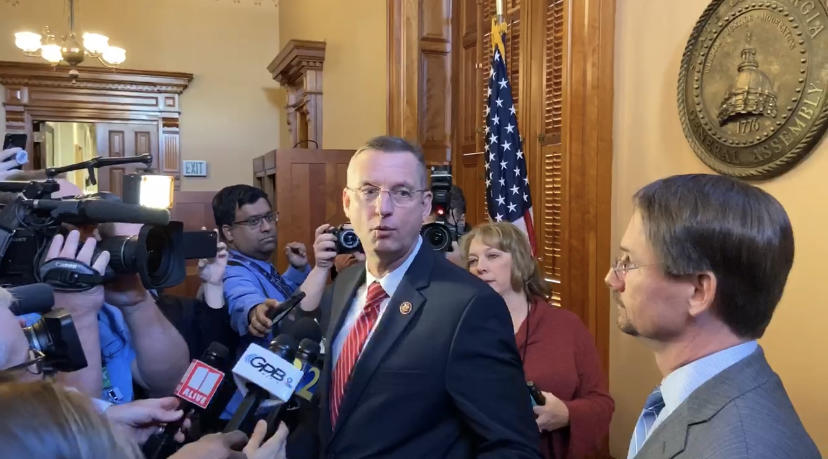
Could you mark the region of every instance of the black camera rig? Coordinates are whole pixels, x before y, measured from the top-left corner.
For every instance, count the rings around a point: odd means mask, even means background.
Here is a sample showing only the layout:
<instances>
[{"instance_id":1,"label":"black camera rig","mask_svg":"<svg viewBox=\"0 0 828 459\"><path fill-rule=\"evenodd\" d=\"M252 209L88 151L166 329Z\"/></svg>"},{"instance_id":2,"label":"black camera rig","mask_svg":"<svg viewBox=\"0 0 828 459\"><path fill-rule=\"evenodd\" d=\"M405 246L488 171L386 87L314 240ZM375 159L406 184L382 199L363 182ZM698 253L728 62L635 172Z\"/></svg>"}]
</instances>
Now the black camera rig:
<instances>
[{"instance_id":1,"label":"black camera rig","mask_svg":"<svg viewBox=\"0 0 828 459\"><path fill-rule=\"evenodd\" d=\"M85 169L89 171L89 182L95 185L95 170L101 167L134 163L152 164L151 154L121 158L108 158L96 157L80 163L46 170L47 179L42 182L0 182L0 191L20 193L17 197L0 210L0 285L6 286L23 285L42 281L64 290L84 290L104 282L120 273L138 273L147 289L173 286L183 281L186 275L183 226L180 222L171 222L167 209L156 209L124 203L114 194L106 193L68 198L51 199L51 194L59 190L59 183L54 179L61 173ZM123 223L139 223L144 225L138 235L109 237L99 242L99 250L110 250L111 259L106 272L102 277L88 266L74 260L58 258L42 264L45 251L54 236L63 230L63 223L79 226L116 222Z\"/></svg>"}]
</instances>

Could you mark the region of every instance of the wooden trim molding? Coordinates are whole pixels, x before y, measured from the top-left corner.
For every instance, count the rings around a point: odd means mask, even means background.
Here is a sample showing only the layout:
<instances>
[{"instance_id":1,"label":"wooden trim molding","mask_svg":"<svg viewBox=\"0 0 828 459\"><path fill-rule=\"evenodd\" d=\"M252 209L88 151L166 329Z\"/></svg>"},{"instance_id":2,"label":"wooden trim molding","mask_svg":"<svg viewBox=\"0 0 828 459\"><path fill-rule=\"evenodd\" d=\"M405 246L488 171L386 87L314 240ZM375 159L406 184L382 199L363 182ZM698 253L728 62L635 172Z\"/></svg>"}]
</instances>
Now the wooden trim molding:
<instances>
[{"instance_id":1,"label":"wooden trim molding","mask_svg":"<svg viewBox=\"0 0 828 459\"><path fill-rule=\"evenodd\" d=\"M325 56L326 43L319 41L297 40L290 40L267 67L273 78L288 90L287 120L292 146L308 141L317 142L315 148L322 148L322 99L323 67ZM312 147L306 144L307 149Z\"/></svg>"},{"instance_id":2,"label":"wooden trim molding","mask_svg":"<svg viewBox=\"0 0 828 459\"><path fill-rule=\"evenodd\" d=\"M181 94L193 79L193 75L188 73L147 71L124 69L115 70L98 67L77 67L79 74L78 78L74 81L68 76L69 66L53 66L46 64L0 61L0 84L21 86L122 91Z\"/></svg>"},{"instance_id":3,"label":"wooden trim molding","mask_svg":"<svg viewBox=\"0 0 828 459\"><path fill-rule=\"evenodd\" d=\"M186 73L122 69L115 70L97 67L77 67L78 78L70 78L68 66L53 66L46 64L0 61L0 82L3 86L4 95L5 133L27 133L27 151L34 151L33 122L46 121L123 123L156 123L158 130L158 157L156 162L164 173L175 175L177 185L180 181L180 164L181 160L179 123L181 112L179 97L192 81L194 75ZM32 161L27 166L34 166Z\"/></svg>"}]
</instances>

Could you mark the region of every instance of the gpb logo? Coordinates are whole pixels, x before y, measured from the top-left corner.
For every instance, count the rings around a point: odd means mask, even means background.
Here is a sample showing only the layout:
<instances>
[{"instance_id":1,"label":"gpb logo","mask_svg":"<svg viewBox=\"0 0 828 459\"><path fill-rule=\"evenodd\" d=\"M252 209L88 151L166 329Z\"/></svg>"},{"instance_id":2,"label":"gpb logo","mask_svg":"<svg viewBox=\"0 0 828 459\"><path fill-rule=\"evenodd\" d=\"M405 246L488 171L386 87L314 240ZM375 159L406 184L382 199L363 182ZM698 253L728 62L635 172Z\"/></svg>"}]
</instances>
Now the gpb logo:
<instances>
[{"instance_id":1,"label":"gpb logo","mask_svg":"<svg viewBox=\"0 0 828 459\"><path fill-rule=\"evenodd\" d=\"M267 361L264 357L254 354L250 354L245 358L246 362L261 373L268 375L271 378L277 381L283 381L286 375L286 373L281 369L275 367L269 363Z\"/></svg>"}]
</instances>

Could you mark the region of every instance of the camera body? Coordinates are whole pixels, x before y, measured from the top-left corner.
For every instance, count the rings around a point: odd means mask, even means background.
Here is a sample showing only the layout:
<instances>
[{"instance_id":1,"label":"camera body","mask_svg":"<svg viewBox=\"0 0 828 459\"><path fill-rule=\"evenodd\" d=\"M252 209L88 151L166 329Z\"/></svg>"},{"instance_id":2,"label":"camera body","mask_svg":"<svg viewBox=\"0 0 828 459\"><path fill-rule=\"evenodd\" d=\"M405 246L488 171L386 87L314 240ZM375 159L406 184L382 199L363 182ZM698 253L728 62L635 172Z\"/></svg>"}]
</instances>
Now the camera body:
<instances>
[{"instance_id":1,"label":"camera body","mask_svg":"<svg viewBox=\"0 0 828 459\"><path fill-rule=\"evenodd\" d=\"M0 182L0 190L21 193L18 197L0 210L0 285L9 286L24 285L43 281L63 290L84 290L109 280L117 274L138 273L146 289L164 288L179 284L186 276L185 259L215 256L216 246L199 249L197 254L188 254L187 234L180 222L170 222L169 211L124 203L116 196L105 193L69 199L50 199L51 194L60 188L53 178L60 173L73 170L90 169L90 182L95 183L93 170L102 166L136 162L152 163L150 154L127 158L95 158L78 164L46 170L48 179L44 182ZM62 231L63 223L81 226L118 222L144 224L139 234L131 237L119 236L106 238L98 244L99 251L109 250L111 257L105 276L98 276L91 268L73 260L55 259L42 265L42 259L53 237Z\"/></svg>"},{"instance_id":2,"label":"camera body","mask_svg":"<svg viewBox=\"0 0 828 459\"><path fill-rule=\"evenodd\" d=\"M67 372L77 371L86 367L87 363L79 337L71 316L67 311L58 308L45 313L39 320L30 326L22 328L29 343L29 347L43 356L39 363L44 372L51 373L56 371Z\"/></svg>"},{"instance_id":3,"label":"camera body","mask_svg":"<svg viewBox=\"0 0 828 459\"><path fill-rule=\"evenodd\" d=\"M447 217L450 212L452 182L451 165L441 165L439 166L431 166L430 171L432 199L432 213L435 217L435 221L424 225L421 229L421 237L436 251L452 251L452 241L456 241L458 237L456 229L453 225L447 224Z\"/></svg>"},{"instance_id":4,"label":"camera body","mask_svg":"<svg viewBox=\"0 0 828 459\"><path fill-rule=\"evenodd\" d=\"M361 242L353 229L344 227L344 225L339 225L341 226L329 228L326 232L334 235L336 239L336 248L337 254L344 254L358 252L362 252L363 248Z\"/></svg>"}]
</instances>

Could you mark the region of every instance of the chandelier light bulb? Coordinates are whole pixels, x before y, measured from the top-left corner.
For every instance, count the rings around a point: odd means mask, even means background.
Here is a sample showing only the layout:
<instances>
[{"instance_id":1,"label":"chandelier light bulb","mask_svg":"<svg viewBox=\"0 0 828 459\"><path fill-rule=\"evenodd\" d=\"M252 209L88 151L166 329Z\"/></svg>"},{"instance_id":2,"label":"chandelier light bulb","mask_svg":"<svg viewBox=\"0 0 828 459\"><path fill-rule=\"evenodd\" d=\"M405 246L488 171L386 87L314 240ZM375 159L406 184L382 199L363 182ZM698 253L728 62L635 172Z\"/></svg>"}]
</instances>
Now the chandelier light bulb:
<instances>
[{"instance_id":1,"label":"chandelier light bulb","mask_svg":"<svg viewBox=\"0 0 828 459\"><path fill-rule=\"evenodd\" d=\"M83 42L84 47L89 53L97 55L105 51L109 46L109 38L103 34L93 33L87 33L82 34Z\"/></svg>"},{"instance_id":2,"label":"chandelier light bulb","mask_svg":"<svg viewBox=\"0 0 828 459\"><path fill-rule=\"evenodd\" d=\"M53 64L59 63L62 59L61 48L58 44L54 43L49 43L51 44L46 44L41 47L41 57L45 60Z\"/></svg>"},{"instance_id":3,"label":"chandelier light bulb","mask_svg":"<svg viewBox=\"0 0 828 459\"><path fill-rule=\"evenodd\" d=\"M120 64L124 62L126 57L125 58L126 51L122 48L113 46L109 46L103 51L102 56L103 60L107 63L111 65L116 65Z\"/></svg>"},{"instance_id":4,"label":"chandelier light bulb","mask_svg":"<svg viewBox=\"0 0 828 459\"><path fill-rule=\"evenodd\" d=\"M41 46L41 35L33 32L24 31L15 33L15 45L24 52L29 53L33 53L39 50Z\"/></svg>"}]
</instances>

